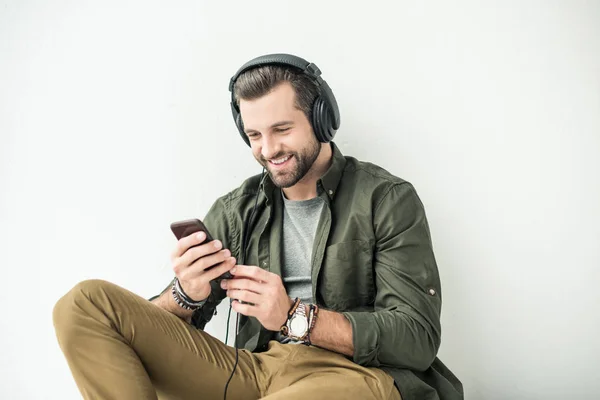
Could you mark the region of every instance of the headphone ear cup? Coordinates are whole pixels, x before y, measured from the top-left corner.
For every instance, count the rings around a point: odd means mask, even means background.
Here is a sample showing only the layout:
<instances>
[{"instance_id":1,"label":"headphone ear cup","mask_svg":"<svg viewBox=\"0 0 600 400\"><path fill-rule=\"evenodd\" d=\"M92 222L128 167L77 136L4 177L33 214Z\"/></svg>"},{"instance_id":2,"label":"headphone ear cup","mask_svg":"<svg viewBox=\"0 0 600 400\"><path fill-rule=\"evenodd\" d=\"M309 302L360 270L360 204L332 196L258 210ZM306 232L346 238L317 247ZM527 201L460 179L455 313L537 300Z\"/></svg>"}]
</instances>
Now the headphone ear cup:
<instances>
[{"instance_id":1,"label":"headphone ear cup","mask_svg":"<svg viewBox=\"0 0 600 400\"><path fill-rule=\"evenodd\" d=\"M242 138L248 146L251 146L249 140L248 136L245 134L244 129L243 122L241 116L242 115L238 113L235 118L235 122L238 130Z\"/></svg>"},{"instance_id":2,"label":"headphone ear cup","mask_svg":"<svg viewBox=\"0 0 600 400\"><path fill-rule=\"evenodd\" d=\"M319 102L319 98L317 98L313 104L311 124L315 135L318 141L322 143L321 136L322 138L321 131L321 121L319 113L319 108L318 104Z\"/></svg>"},{"instance_id":3,"label":"headphone ear cup","mask_svg":"<svg viewBox=\"0 0 600 400\"><path fill-rule=\"evenodd\" d=\"M333 129L332 124L330 111L327 104L321 96L318 96L313 105L313 111L312 115L313 129L319 142L326 143L330 142L333 138L336 131Z\"/></svg>"}]
</instances>

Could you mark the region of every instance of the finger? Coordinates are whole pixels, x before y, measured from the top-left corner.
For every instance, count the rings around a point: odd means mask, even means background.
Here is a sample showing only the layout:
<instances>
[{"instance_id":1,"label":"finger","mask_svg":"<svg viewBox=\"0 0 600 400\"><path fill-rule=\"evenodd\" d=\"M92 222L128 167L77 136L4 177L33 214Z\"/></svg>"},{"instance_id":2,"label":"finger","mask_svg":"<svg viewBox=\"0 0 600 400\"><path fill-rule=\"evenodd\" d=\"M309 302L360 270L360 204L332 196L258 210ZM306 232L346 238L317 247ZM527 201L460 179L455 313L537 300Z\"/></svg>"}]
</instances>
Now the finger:
<instances>
[{"instance_id":1,"label":"finger","mask_svg":"<svg viewBox=\"0 0 600 400\"><path fill-rule=\"evenodd\" d=\"M234 257L230 257L224 261L213 268L209 270L204 272L203 277L205 279L208 281L211 281L218 278L225 273L231 270L235 265L236 260Z\"/></svg>"},{"instance_id":2,"label":"finger","mask_svg":"<svg viewBox=\"0 0 600 400\"><path fill-rule=\"evenodd\" d=\"M188 265L191 265L200 259L204 259L211 260L212 263L208 266L214 265L215 263L223 261L223 259L218 257L219 253L227 252L226 258L231 255L228 249L223 249L221 241L213 241L208 243L203 244L197 247L190 248L182 257L188 262ZM216 257L216 260L214 262L212 258Z\"/></svg>"},{"instance_id":3,"label":"finger","mask_svg":"<svg viewBox=\"0 0 600 400\"><path fill-rule=\"evenodd\" d=\"M255 293L244 290L228 290L226 293L229 298L241 301L248 303L251 303L255 305L260 305L262 301L261 296Z\"/></svg>"},{"instance_id":4,"label":"finger","mask_svg":"<svg viewBox=\"0 0 600 400\"><path fill-rule=\"evenodd\" d=\"M250 279L240 278L232 279L220 282L223 289L245 290L253 292L259 294L263 293L264 286L265 285Z\"/></svg>"},{"instance_id":5,"label":"finger","mask_svg":"<svg viewBox=\"0 0 600 400\"><path fill-rule=\"evenodd\" d=\"M231 252L227 249L225 249L215 253L198 258L196 256L190 257L184 256L188 259L193 258L197 258L188 267L184 269L188 277L197 276L201 275L207 270L221 263L226 260L231 256Z\"/></svg>"},{"instance_id":6,"label":"finger","mask_svg":"<svg viewBox=\"0 0 600 400\"><path fill-rule=\"evenodd\" d=\"M269 282L271 279L271 275L275 275L268 271L262 269L256 266L236 265L234 269L231 271L234 276L238 278L243 277L251 279L258 282Z\"/></svg>"},{"instance_id":7,"label":"finger","mask_svg":"<svg viewBox=\"0 0 600 400\"><path fill-rule=\"evenodd\" d=\"M213 254L223 249L222 242L216 240L210 242L199 245L194 246L188 249L182 256L189 265L190 265L200 258Z\"/></svg>"},{"instance_id":8,"label":"finger","mask_svg":"<svg viewBox=\"0 0 600 400\"><path fill-rule=\"evenodd\" d=\"M234 300L232 302L232 307L234 311L240 314L247 316L256 316L257 312L258 311L256 306L253 306L249 304L243 304L238 301Z\"/></svg>"},{"instance_id":9,"label":"finger","mask_svg":"<svg viewBox=\"0 0 600 400\"><path fill-rule=\"evenodd\" d=\"M180 257L190 248L194 246L198 246L205 241L207 237L205 232L196 232L198 233L191 234L182 238L178 240L177 244L171 255L173 259L174 258Z\"/></svg>"},{"instance_id":10,"label":"finger","mask_svg":"<svg viewBox=\"0 0 600 400\"><path fill-rule=\"evenodd\" d=\"M195 246L201 244L205 242L207 238L207 236L205 232L200 231L200 232L195 233L184 237L179 240L183 248L187 250L188 249L193 246Z\"/></svg>"},{"instance_id":11,"label":"finger","mask_svg":"<svg viewBox=\"0 0 600 400\"><path fill-rule=\"evenodd\" d=\"M181 257L191 246L199 244L206 240L206 234L203 232L199 232L179 239L175 248L172 253L173 258Z\"/></svg>"},{"instance_id":12,"label":"finger","mask_svg":"<svg viewBox=\"0 0 600 400\"><path fill-rule=\"evenodd\" d=\"M202 247L206 250L210 250L210 246L203 247L210 243L205 241L207 237L205 232L197 232L199 233L192 234L182 238L178 242L176 250L176 255L181 256L185 254L189 249ZM214 240L215 248L220 249L222 248L222 244L219 240Z\"/></svg>"}]
</instances>

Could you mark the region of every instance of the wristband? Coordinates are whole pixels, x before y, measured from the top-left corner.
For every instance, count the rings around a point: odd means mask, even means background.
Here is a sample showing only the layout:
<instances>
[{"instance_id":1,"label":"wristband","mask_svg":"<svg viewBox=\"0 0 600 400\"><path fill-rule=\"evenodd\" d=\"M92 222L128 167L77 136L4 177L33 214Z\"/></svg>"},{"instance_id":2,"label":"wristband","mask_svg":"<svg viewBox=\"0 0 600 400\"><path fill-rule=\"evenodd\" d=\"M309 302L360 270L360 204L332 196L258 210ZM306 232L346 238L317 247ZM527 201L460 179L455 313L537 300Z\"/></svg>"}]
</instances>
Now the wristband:
<instances>
[{"instance_id":1,"label":"wristband","mask_svg":"<svg viewBox=\"0 0 600 400\"><path fill-rule=\"evenodd\" d=\"M291 317L292 317L301 301L300 302L300 298L296 297L294 300L294 303L288 311L286 320L280 329L281 333L285 336L288 336L289 332L287 325L287 323Z\"/></svg>"},{"instance_id":2,"label":"wristband","mask_svg":"<svg viewBox=\"0 0 600 400\"><path fill-rule=\"evenodd\" d=\"M316 322L319 309L319 307L315 304L310 304L309 307L310 307L309 316L309 327L305 343L306 345L310 345L312 344L310 338L310 336L312 332Z\"/></svg>"},{"instance_id":3,"label":"wristband","mask_svg":"<svg viewBox=\"0 0 600 400\"><path fill-rule=\"evenodd\" d=\"M194 311L202 306L206 303L207 299L202 300L198 301L192 299L185 293L181 287L179 280L176 277L173 282L171 291L174 299L177 304L181 307L188 310Z\"/></svg>"}]
</instances>

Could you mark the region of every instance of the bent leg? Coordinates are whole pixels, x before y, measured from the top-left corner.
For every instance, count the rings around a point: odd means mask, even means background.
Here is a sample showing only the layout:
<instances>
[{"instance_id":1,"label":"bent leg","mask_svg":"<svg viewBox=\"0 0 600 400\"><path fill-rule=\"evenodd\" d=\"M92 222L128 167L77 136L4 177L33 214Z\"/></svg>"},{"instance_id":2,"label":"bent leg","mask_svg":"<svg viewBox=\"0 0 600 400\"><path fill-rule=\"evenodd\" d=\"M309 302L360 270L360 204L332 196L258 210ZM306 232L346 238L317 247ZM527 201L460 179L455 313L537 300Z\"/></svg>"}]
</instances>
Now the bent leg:
<instances>
[{"instance_id":1,"label":"bent leg","mask_svg":"<svg viewBox=\"0 0 600 400\"><path fill-rule=\"evenodd\" d=\"M53 313L53 317L58 341L65 356L75 380L84 398L121 399L157 399L157 395L179 399L222 398L225 385L235 362L235 350L148 301L114 284L99 280L89 280L78 284L56 303ZM229 386L228 399L258 399L260 395L256 377L257 363L253 355L241 349L236 373Z\"/></svg>"},{"instance_id":2,"label":"bent leg","mask_svg":"<svg viewBox=\"0 0 600 400\"><path fill-rule=\"evenodd\" d=\"M297 349L289 361L273 379L264 400L306 400L361 399L401 400L400 394L394 385L393 378L385 372L377 368L366 368L356 364L342 355L312 346L296 345Z\"/></svg>"},{"instance_id":3,"label":"bent leg","mask_svg":"<svg viewBox=\"0 0 600 400\"><path fill-rule=\"evenodd\" d=\"M321 374L318 373L298 381L291 385L260 399L265 400L304 400L308 399L315 400L354 399L401 400L400 394L393 384L384 391L363 379L356 377L347 377L342 374L329 374L325 373Z\"/></svg>"}]
</instances>

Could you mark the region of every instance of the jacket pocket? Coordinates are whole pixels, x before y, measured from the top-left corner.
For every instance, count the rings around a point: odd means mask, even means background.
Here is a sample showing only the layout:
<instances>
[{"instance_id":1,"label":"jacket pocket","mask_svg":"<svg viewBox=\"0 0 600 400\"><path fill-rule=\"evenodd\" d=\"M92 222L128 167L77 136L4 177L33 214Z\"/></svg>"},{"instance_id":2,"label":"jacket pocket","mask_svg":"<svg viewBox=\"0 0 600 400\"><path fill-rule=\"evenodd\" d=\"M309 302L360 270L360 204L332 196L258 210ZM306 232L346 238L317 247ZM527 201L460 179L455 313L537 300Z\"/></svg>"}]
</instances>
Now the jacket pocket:
<instances>
[{"instance_id":1,"label":"jacket pocket","mask_svg":"<svg viewBox=\"0 0 600 400\"><path fill-rule=\"evenodd\" d=\"M375 288L373 276L373 247L371 241L353 240L330 245L326 249L321 274L320 294L324 301L326 307L339 311L345 311L367 309L371 309L375 296Z\"/></svg>"}]
</instances>

